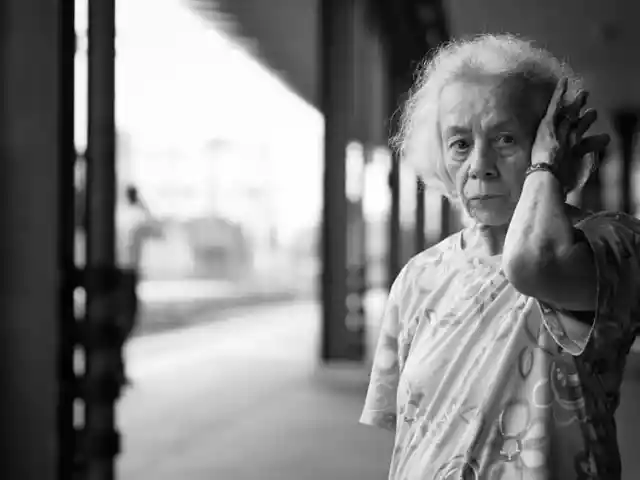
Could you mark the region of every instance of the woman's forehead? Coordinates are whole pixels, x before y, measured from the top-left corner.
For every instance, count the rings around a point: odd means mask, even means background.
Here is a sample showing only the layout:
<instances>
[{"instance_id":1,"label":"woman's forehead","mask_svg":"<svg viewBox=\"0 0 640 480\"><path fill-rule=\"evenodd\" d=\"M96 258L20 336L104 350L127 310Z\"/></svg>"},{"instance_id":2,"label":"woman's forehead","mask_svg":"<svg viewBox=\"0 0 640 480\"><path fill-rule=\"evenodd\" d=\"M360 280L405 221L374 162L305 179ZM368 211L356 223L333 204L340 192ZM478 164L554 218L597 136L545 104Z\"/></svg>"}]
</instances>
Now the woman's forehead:
<instances>
[{"instance_id":1,"label":"woman's forehead","mask_svg":"<svg viewBox=\"0 0 640 480\"><path fill-rule=\"evenodd\" d=\"M441 92L439 104L439 120L443 131L454 128L470 128L473 124L489 127L507 123L517 126L529 126L540 114L534 100L539 98L526 83L514 78L503 79L495 78L487 78L480 80L456 80L446 85Z\"/></svg>"}]
</instances>

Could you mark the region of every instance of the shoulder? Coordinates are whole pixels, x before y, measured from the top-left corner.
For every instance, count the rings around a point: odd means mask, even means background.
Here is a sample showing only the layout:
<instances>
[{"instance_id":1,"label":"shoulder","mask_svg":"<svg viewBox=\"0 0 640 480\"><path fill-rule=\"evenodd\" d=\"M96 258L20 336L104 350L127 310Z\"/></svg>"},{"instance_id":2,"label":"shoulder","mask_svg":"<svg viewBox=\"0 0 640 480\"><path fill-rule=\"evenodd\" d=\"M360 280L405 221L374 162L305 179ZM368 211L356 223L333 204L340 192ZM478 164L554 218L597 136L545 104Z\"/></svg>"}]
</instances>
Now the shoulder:
<instances>
[{"instance_id":1,"label":"shoulder","mask_svg":"<svg viewBox=\"0 0 640 480\"><path fill-rule=\"evenodd\" d=\"M628 214L613 212L600 212L588 216L575 224L575 229L583 235L596 255L606 255L610 260L614 258L618 260L632 258L639 259L638 250L640 242L640 220Z\"/></svg>"},{"instance_id":2,"label":"shoulder","mask_svg":"<svg viewBox=\"0 0 640 480\"><path fill-rule=\"evenodd\" d=\"M604 211L600 212L583 214L576 222L576 226L583 227L619 228L623 229L630 233L640 234L640 220L630 214L619 212Z\"/></svg>"},{"instance_id":3,"label":"shoulder","mask_svg":"<svg viewBox=\"0 0 640 480\"><path fill-rule=\"evenodd\" d=\"M404 266L394 281L389 294L389 302L405 307L413 304L417 298L424 294L426 290L430 290L431 284L438 283L437 280L448 271L453 259L457 258L459 253L460 231L453 234L436 244L413 256Z\"/></svg>"},{"instance_id":4,"label":"shoulder","mask_svg":"<svg viewBox=\"0 0 640 480\"><path fill-rule=\"evenodd\" d=\"M410 261L415 265L437 265L448 259L452 255L460 252L460 242L462 231L459 231L450 235L436 244L415 255Z\"/></svg>"},{"instance_id":5,"label":"shoulder","mask_svg":"<svg viewBox=\"0 0 640 480\"><path fill-rule=\"evenodd\" d=\"M626 256L638 256L637 248L633 248L640 241L640 219L626 213L611 211L592 212L579 209L566 203L565 212L573 224L577 234L588 242L592 248L606 246L608 250L620 248Z\"/></svg>"},{"instance_id":6,"label":"shoulder","mask_svg":"<svg viewBox=\"0 0 640 480\"><path fill-rule=\"evenodd\" d=\"M458 254L459 250L461 232L459 231L447 237L436 244L416 254L410 259L402 270L400 275L405 283L410 282L426 270L430 269L434 269L447 262Z\"/></svg>"}]
</instances>

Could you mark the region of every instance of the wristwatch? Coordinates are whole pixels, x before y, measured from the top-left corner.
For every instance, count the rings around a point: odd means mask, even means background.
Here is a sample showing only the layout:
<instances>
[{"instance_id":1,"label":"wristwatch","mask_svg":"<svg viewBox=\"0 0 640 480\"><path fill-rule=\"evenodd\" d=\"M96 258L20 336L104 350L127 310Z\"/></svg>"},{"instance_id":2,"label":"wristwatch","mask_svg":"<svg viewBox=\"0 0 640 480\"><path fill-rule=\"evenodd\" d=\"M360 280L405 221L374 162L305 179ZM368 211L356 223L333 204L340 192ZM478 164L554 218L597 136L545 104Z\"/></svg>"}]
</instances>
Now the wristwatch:
<instances>
[{"instance_id":1,"label":"wristwatch","mask_svg":"<svg viewBox=\"0 0 640 480\"><path fill-rule=\"evenodd\" d=\"M568 189L565 185L559 174L555 165L545 162L539 162L532 164L528 167L525 173L525 178L531 174L535 172L541 171L545 171L553 175L560 184L564 193L568 193Z\"/></svg>"}]
</instances>

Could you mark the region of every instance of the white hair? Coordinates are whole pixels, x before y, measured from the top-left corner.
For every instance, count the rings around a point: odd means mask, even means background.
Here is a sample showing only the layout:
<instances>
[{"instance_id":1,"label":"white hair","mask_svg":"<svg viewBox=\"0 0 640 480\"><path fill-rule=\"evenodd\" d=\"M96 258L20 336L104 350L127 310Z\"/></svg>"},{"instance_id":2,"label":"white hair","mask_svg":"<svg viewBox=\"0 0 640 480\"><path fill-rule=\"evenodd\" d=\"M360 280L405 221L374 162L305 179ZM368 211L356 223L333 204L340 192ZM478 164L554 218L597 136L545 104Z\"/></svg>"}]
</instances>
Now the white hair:
<instances>
[{"instance_id":1,"label":"white hair","mask_svg":"<svg viewBox=\"0 0 640 480\"><path fill-rule=\"evenodd\" d=\"M417 73L417 78L402 112L398 134L392 140L392 147L396 148L401 159L412 166L425 184L438 190L457 204L455 180L450 177L445 165L438 119L438 109L441 91L445 85L456 79L472 79L480 76L504 78L518 76L526 80L526 87L545 93L548 102L560 78L567 77L569 81L567 92L568 99L575 96L582 83L569 66L559 60L548 51L534 46L532 42L509 34L484 34L469 39L452 41L442 45L423 62Z\"/></svg>"}]
</instances>

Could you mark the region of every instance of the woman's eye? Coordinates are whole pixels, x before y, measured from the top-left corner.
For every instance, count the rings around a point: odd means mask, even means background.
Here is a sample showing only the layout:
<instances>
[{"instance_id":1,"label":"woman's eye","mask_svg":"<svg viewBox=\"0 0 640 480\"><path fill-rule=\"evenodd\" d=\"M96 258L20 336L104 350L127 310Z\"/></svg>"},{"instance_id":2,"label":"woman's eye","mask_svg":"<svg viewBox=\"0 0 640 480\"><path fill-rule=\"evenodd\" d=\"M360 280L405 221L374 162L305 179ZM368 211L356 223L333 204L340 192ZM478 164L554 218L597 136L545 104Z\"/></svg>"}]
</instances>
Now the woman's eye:
<instances>
[{"instance_id":1,"label":"woman's eye","mask_svg":"<svg viewBox=\"0 0 640 480\"><path fill-rule=\"evenodd\" d=\"M515 144L515 140L514 136L506 134L505 135L501 135L497 137L496 141L499 146L511 146Z\"/></svg>"},{"instance_id":2,"label":"woman's eye","mask_svg":"<svg viewBox=\"0 0 640 480\"><path fill-rule=\"evenodd\" d=\"M450 144L450 149L457 153L461 153L466 152L470 147L470 143L465 140L456 140Z\"/></svg>"}]
</instances>

